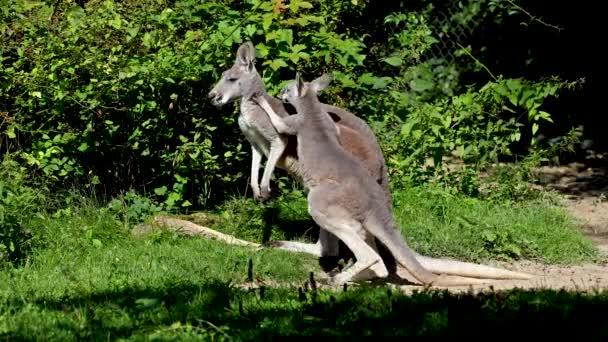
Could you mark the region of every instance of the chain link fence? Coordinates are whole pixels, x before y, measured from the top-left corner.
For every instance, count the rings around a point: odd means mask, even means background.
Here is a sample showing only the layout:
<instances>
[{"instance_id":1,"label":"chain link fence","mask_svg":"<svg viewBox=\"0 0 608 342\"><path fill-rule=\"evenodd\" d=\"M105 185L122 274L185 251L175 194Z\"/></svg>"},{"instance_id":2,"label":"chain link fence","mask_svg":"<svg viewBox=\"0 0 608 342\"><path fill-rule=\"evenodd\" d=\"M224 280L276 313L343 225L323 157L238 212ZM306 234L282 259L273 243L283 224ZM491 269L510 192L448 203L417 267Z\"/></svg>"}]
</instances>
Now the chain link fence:
<instances>
[{"instance_id":1,"label":"chain link fence","mask_svg":"<svg viewBox=\"0 0 608 342\"><path fill-rule=\"evenodd\" d=\"M432 45L427 57L431 58L444 59L448 62L453 62L455 58L455 52L460 48L458 45L466 46L469 38L471 37L475 28L475 20L464 20L463 15L463 9L460 1L452 1L440 9L433 11L430 26L433 31L434 37L440 41Z\"/></svg>"}]
</instances>

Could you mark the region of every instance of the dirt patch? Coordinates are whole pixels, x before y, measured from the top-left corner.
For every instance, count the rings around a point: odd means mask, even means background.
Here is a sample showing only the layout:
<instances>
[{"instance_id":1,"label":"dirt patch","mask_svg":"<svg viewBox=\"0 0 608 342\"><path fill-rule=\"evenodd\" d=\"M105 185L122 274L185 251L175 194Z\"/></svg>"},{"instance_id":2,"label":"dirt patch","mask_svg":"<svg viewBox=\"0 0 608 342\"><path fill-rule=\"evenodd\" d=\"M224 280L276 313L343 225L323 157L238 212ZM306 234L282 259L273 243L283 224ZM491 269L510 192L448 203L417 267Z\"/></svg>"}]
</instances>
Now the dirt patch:
<instances>
[{"instance_id":1,"label":"dirt patch","mask_svg":"<svg viewBox=\"0 0 608 342\"><path fill-rule=\"evenodd\" d=\"M608 201L601 198L588 197L586 198L575 198L563 200L561 204L576 220L581 230L597 247L603 255L608 256Z\"/></svg>"},{"instance_id":2,"label":"dirt patch","mask_svg":"<svg viewBox=\"0 0 608 342\"><path fill-rule=\"evenodd\" d=\"M531 273L536 276L529 280L497 280L481 285L450 287L439 287L457 293L468 292L479 293L477 292L508 290L517 288L524 289L543 289L564 290L592 293L599 290L604 290L608 289L608 265L604 264L588 264L569 266L564 266L548 265L531 262L516 262L509 269ZM414 291L420 291L421 287L413 285L395 285L396 288L407 293L411 293Z\"/></svg>"},{"instance_id":3,"label":"dirt patch","mask_svg":"<svg viewBox=\"0 0 608 342\"><path fill-rule=\"evenodd\" d=\"M546 189L558 192L565 197L560 203L576 220L581 230L598 248L603 254L608 256L608 153L598 154L590 153L583 161L560 166L544 166L536 170L541 186Z\"/></svg>"}]
</instances>

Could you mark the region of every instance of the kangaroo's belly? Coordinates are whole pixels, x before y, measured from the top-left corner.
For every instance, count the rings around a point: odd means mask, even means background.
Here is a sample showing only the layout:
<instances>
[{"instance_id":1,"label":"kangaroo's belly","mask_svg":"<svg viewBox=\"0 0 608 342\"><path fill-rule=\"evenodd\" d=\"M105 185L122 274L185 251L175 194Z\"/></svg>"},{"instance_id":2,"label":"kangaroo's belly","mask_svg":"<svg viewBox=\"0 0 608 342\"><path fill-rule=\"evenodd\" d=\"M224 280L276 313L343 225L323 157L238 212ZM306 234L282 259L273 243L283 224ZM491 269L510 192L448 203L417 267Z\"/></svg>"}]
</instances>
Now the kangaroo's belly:
<instances>
[{"instance_id":1,"label":"kangaroo's belly","mask_svg":"<svg viewBox=\"0 0 608 342\"><path fill-rule=\"evenodd\" d=\"M257 113L246 112L241 114L238 119L238 123L241 130L248 142L265 155L266 158L270 155L271 142L275 139L279 139L279 135L274 128L268 118L261 115L256 115ZM295 137L289 137L288 145L281 157L277 162L276 166L289 172L297 178L300 179L296 147L297 141Z\"/></svg>"}]
</instances>

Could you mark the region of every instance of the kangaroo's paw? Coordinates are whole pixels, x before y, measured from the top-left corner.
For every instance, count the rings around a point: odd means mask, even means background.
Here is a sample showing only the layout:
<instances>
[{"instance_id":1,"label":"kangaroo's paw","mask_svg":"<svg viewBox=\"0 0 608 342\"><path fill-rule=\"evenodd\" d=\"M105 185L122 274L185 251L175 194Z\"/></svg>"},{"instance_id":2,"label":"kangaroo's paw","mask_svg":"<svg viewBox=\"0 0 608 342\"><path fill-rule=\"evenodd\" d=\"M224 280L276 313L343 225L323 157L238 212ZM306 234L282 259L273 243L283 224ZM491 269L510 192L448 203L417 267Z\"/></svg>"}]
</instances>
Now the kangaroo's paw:
<instances>
[{"instance_id":1,"label":"kangaroo's paw","mask_svg":"<svg viewBox=\"0 0 608 342\"><path fill-rule=\"evenodd\" d=\"M267 188L262 187L259 196L260 198L258 199L262 202L263 202L267 201L270 197L271 190L269 187Z\"/></svg>"}]
</instances>

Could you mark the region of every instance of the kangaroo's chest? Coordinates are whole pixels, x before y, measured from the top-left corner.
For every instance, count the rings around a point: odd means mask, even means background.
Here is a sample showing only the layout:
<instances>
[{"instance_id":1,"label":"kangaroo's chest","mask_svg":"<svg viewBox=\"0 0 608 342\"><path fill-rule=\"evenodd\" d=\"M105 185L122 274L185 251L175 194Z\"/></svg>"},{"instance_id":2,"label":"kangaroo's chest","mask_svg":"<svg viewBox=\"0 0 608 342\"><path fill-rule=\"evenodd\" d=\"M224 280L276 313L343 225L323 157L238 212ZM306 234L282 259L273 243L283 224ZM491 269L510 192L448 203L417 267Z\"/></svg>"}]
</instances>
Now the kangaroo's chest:
<instances>
[{"instance_id":1,"label":"kangaroo's chest","mask_svg":"<svg viewBox=\"0 0 608 342\"><path fill-rule=\"evenodd\" d=\"M270 144L268 139L264 136L263 131L259 129L259 127L246 116L240 115L238 119L238 123L241 130L248 142L258 149L262 151L266 155L268 155L269 147Z\"/></svg>"},{"instance_id":2,"label":"kangaroo's chest","mask_svg":"<svg viewBox=\"0 0 608 342\"><path fill-rule=\"evenodd\" d=\"M242 132L250 143L260 150L266 155L268 155L270 146L270 142L279 137L269 118L262 108L248 104L241 104L241 113L238 118L238 124Z\"/></svg>"}]
</instances>

